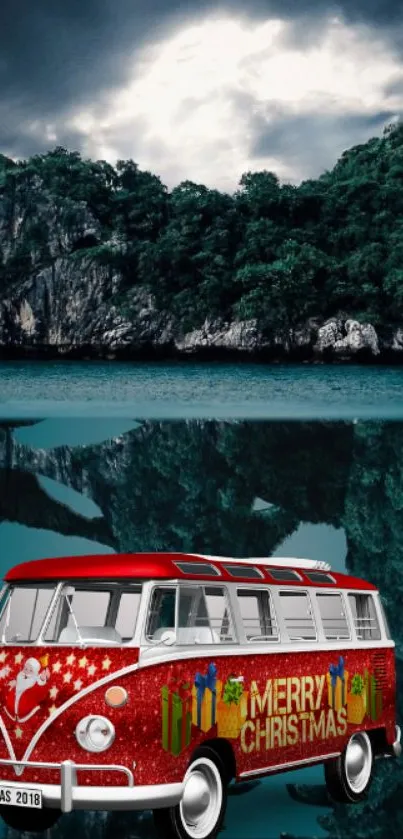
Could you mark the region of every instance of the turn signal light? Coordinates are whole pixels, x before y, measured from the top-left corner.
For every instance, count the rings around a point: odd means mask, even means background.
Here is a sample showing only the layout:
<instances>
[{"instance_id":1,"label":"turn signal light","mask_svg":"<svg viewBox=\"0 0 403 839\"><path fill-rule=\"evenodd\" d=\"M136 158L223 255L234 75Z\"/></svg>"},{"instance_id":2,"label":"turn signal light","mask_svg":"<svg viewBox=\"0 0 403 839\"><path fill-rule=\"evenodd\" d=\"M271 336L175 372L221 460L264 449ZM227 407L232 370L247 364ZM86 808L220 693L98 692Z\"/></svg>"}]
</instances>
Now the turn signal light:
<instances>
[{"instance_id":1,"label":"turn signal light","mask_svg":"<svg viewBox=\"0 0 403 839\"><path fill-rule=\"evenodd\" d=\"M120 686L115 685L108 688L105 694L105 701L110 707L117 708L121 707L125 705L128 699L128 695L126 690Z\"/></svg>"}]
</instances>

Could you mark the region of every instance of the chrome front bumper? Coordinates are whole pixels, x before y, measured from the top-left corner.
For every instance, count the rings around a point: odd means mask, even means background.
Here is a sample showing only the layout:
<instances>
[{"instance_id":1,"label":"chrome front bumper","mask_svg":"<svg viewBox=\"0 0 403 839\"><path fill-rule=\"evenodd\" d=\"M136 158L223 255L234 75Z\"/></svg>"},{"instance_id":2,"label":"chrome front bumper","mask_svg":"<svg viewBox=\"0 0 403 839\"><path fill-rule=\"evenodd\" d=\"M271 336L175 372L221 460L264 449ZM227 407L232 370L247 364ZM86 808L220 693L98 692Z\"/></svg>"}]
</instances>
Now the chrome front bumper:
<instances>
[{"instance_id":1,"label":"chrome front bumper","mask_svg":"<svg viewBox=\"0 0 403 839\"><path fill-rule=\"evenodd\" d=\"M401 753L402 753L401 736L401 730L399 726L396 726L396 737L395 741L392 746L392 750L395 757L400 757Z\"/></svg>"},{"instance_id":2,"label":"chrome front bumper","mask_svg":"<svg viewBox=\"0 0 403 839\"><path fill-rule=\"evenodd\" d=\"M133 772L125 767L116 765L99 765L77 764L69 760L59 763L0 760L0 783L10 787L15 787L41 791L44 807L59 808L64 813L77 809L108 810L139 810L156 809L174 806L182 800L184 784L180 783L134 786ZM1 781L1 766L15 766L19 775L25 767L40 769L58 769L60 773L60 785L54 785L16 781ZM77 770L86 771L115 771L125 774L128 782L126 786L113 787L109 786L81 786L77 784Z\"/></svg>"}]
</instances>

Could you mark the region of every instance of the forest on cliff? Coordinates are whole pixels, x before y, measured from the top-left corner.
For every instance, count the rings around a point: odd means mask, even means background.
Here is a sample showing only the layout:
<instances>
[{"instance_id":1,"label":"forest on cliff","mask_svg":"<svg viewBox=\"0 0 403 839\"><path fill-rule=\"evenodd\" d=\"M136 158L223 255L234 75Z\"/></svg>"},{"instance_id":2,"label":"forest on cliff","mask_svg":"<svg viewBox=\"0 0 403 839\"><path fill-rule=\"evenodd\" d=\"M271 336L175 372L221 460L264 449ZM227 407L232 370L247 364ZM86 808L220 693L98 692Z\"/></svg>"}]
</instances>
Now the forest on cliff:
<instances>
[{"instance_id":1,"label":"forest on cliff","mask_svg":"<svg viewBox=\"0 0 403 839\"><path fill-rule=\"evenodd\" d=\"M104 161L91 162L61 147L18 163L0 155L0 279L3 298L60 256L73 260L84 258L110 268L121 280L111 288L111 301L130 316L130 293L139 286L151 292L158 307L173 314L186 329L198 326L207 318L224 317L232 320L258 318L265 327L288 330L312 318L324 319L342 314L372 323L381 335L383 325L403 322L403 123L387 127L382 136L344 152L332 170L299 185L281 184L275 174L265 171L244 173L233 196L187 180L169 191L157 175L142 170L131 160L118 162L115 168ZM83 212L87 218L84 235L73 236Z\"/></svg>"}]
</instances>

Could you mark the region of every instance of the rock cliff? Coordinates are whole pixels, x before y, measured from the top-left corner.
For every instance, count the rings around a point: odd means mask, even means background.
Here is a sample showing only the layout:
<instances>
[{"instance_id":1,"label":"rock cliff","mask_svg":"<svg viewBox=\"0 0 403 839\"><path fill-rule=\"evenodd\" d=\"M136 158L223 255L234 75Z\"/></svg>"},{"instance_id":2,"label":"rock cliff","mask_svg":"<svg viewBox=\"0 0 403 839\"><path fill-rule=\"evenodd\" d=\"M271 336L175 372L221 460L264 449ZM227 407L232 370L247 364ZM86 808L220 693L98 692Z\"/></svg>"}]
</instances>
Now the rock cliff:
<instances>
[{"instance_id":1,"label":"rock cliff","mask_svg":"<svg viewBox=\"0 0 403 839\"><path fill-rule=\"evenodd\" d=\"M291 196L269 177L246 179L240 194L230 197L185 181L170 194L156 176L140 171L132 161L122 162L114 169L104 162L83 161L78 154L58 149L17 164L0 156L0 358L27 356L88 358L209 357L261 358L265 360L335 361L403 361L403 330L391 275L382 294L371 285L368 305L351 265L345 277L347 267L309 241L312 236L305 212L290 231ZM262 193L260 210L256 205L254 181ZM315 200L323 201L320 188Z\"/></svg>"},{"instance_id":2,"label":"rock cliff","mask_svg":"<svg viewBox=\"0 0 403 839\"><path fill-rule=\"evenodd\" d=\"M21 356L115 358L189 357L223 358L227 356L271 360L338 361L352 360L398 362L403 361L403 329L389 330L380 335L372 324L359 322L345 315L323 322L312 318L297 329L268 331L258 319L238 320L206 319L200 327L185 331L181 322L168 311L157 308L152 295L144 288L137 288L119 296L121 278L108 267L98 265L88 258L58 257L51 266L43 268L0 301L0 357L9 358Z\"/></svg>"}]
</instances>

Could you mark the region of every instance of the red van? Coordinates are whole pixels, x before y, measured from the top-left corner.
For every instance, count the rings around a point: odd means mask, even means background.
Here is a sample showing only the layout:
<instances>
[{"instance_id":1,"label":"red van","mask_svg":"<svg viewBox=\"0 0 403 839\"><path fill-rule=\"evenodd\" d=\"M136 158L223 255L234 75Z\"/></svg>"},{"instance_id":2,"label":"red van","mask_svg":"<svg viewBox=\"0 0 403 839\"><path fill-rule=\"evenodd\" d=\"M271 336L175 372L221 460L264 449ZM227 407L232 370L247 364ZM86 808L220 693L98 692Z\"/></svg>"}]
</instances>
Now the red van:
<instances>
[{"instance_id":1,"label":"red van","mask_svg":"<svg viewBox=\"0 0 403 839\"><path fill-rule=\"evenodd\" d=\"M6 823L19 830L42 831L52 826L61 814L76 809L105 810L153 810L159 836L181 839L213 839L224 821L227 784L323 761L327 786L334 799L346 802L361 801L370 786L374 757L400 755L400 730L396 724L394 643L390 636L378 591L369 582L333 572L327 564L308 560L270 558L238 559L189 554L153 553L62 558L22 563L7 573L0 606L0 813Z\"/></svg>"}]
</instances>

